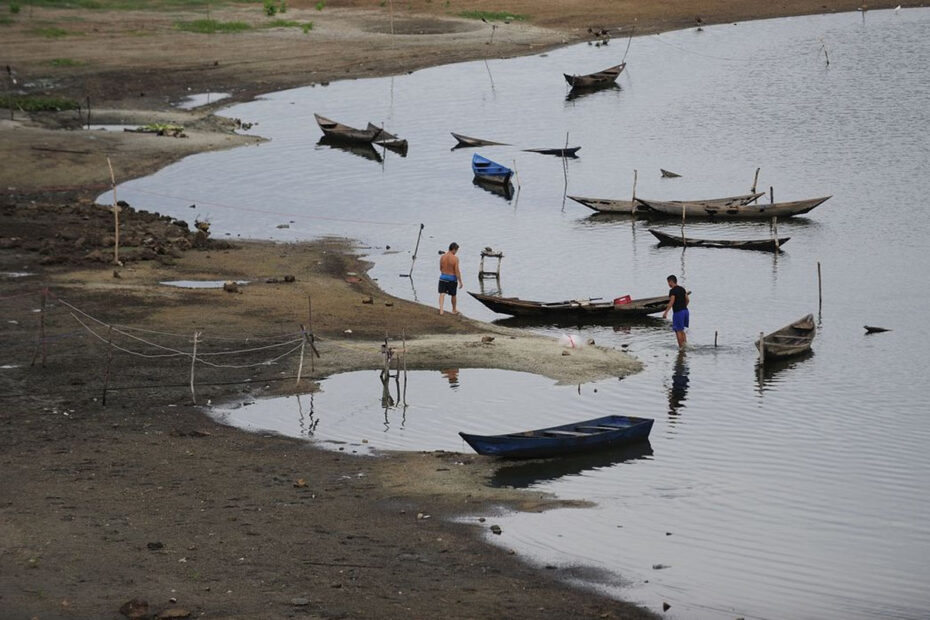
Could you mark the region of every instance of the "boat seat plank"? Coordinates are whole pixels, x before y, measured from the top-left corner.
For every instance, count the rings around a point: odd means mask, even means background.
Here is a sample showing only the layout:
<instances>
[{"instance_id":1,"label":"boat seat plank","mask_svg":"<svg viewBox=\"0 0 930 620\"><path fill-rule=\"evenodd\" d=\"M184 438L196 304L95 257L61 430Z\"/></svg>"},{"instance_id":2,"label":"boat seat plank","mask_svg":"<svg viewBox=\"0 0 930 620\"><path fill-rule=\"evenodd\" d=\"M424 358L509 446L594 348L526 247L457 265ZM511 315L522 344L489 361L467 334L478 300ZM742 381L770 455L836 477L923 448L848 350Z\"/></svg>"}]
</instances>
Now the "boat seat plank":
<instances>
[{"instance_id":1,"label":"boat seat plank","mask_svg":"<svg viewBox=\"0 0 930 620\"><path fill-rule=\"evenodd\" d=\"M584 432L561 430L549 430L545 431L545 435L553 435L566 436L579 437L591 435L592 434L588 432Z\"/></svg>"},{"instance_id":2,"label":"boat seat plank","mask_svg":"<svg viewBox=\"0 0 930 620\"><path fill-rule=\"evenodd\" d=\"M600 432L607 431L621 430L628 427L620 426L598 425L596 426L581 426L577 427L579 430Z\"/></svg>"}]
</instances>

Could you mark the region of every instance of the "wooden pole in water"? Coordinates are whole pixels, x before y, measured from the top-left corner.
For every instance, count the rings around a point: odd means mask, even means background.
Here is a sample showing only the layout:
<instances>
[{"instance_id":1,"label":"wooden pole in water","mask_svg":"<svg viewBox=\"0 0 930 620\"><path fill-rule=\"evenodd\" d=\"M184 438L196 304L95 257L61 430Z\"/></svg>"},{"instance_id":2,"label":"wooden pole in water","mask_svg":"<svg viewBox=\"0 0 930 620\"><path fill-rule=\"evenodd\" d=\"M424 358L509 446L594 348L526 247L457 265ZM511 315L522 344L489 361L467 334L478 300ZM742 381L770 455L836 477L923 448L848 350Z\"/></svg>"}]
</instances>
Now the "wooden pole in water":
<instances>
[{"instance_id":1,"label":"wooden pole in water","mask_svg":"<svg viewBox=\"0 0 930 620\"><path fill-rule=\"evenodd\" d=\"M104 385L102 393L101 402L102 406L106 406L106 397L110 374L112 358L112 326L110 325L107 332L107 360L104 381Z\"/></svg>"},{"instance_id":2,"label":"wooden pole in water","mask_svg":"<svg viewBox=\"0 0 930 620\"><path fill-rule=\"evenodd\" d=\"M113 192L113 203L114 225L114 264L119 264L119 207L117 203L117 196L115 178L112 165L109 157L107 157L107 161L110 173Z\"/></svg>"},{"instance_id":3,"label":"wooden pole in water","mask_svg":"<svg viewBox=\"0 0 930 620\"><path fill-rule=\"evenodd\" d=\"M686 247L685 236L685 225L686 213L685 206L683 203L682 208L682 214L681 231L682 241L683 247Z\"/></svg>"},{"instance_id":4,"label":"wooden pole in water","mask_svg":"<svg viewBox=\"0 0 930 620\"><path fill-rule=\"evenodd\" d=\"M718 332L719 331L715 330L714 345L715 349L717 347L718 337Z\"/></svg>"},{"instance_id":5,"label":"wooden pole in water","mask_svg":"<svg viewBox=\"0 0 930 620\"><path fill-rule=\"evenodd\" d=\"M764 340L764 332L760 331L759 338L759 360L760 366L764 364L765 357L764 352L765 347Z\"/></svg>"},{"instance_id":6,"label":"wooden pole in water","mask_svg":"<svg viewBox=\"0 0 930 620\"><path fill-rule=\"evenodd\" d=\"M777 228L777 216L773 216L772 220L772 224L774 244L776 252L779 250L779 244Z\"/></svg>"},{"instance_id":7,"label":"wooden pole in water","mask_svg":"<svg viewBox=\"0 0 930 620\"><path fill-rule=\"evenodd\" d=\"M761 169L757 167L755 174L754 179L751 190L751 193L754 194L756 193L757 184L759 173Z\"/></svg>"},{"instance_id":8,"label":"wooden pole in water","mask_svg":"<svg viewBox=\"0 0 930 620\"><path fill-rule=\"evenodd\" d=\"M300 325L303 338L301 345L300 352L300 356L296 379L295 386L299 385L301 377L303 364L304 360L304 354L307 337L306 331L303 325Z\"/></svg>"},{"instance_id":9,"label":"wooden pole in water","mask_svg":"<svg viewBox=\"0 0 930 620\"><path fill-rule=\"evenodd\" d=\"M417 255L421 237L424 228L424 224L421 223L419 229L418 238L415 246L415 250L413 254L410 271L408 272L407 277L412 279L412 273Z\"/></svg>"},{"instance_id":10,"label":"wooden pole in water","mask_svg":"<svg viewBox=\"0 0 930 620\"><path fill-rule=\"evenodd\" d=\"M517 186L518 190L521 189L521 186L517 170L516 162L514 158L513 163L514 177L516 178L517 182Z\"/></svg>"},{"instance_id":11,"label":"wooden pole in water","mask_svg":"<svg viewBox=\"0 0 930 620\"><path fill-rule=\"evenodd\" d=\"M770 204L774 204L774 191L773 186L770 186Z\"/></svg>"},{"instance_id":12,"label":"wooden pole in water","mask_svg":"<svg viewBox=\"0 0 930 620\"><path fill-rule=\"evenodd\" d=\"M820 311L822 308L822 277L821 264L819 260L817 263L818 285L818 294L819 302L818 306Z\"/></svg>"},{"instance_id":13,"label":"wooden pole in water","mask_svg":"<svg viewBox=\"0 0 930 620\"><path fill-rule=\"evenodd\" d=\"M200 332L195 331L193 335L193 346L190 373L190 389L192 396L192 403L196 405L196 397L194 385L194 374L198 341L200 334Z\"/></svg>"},{"instance_id":14,"label":"wooden pole in water","mask_svg":"<svg viewBox=\"0 0 930 620\"><path fill-rule=\"evenodd\" d=\"M407 355L406 343L405 330L406 329L402 330L403 353L403 372L404 378L402 398L403 407L407 406L406 400L407 374L406 353Z\"/></svg>"}]
</instances>

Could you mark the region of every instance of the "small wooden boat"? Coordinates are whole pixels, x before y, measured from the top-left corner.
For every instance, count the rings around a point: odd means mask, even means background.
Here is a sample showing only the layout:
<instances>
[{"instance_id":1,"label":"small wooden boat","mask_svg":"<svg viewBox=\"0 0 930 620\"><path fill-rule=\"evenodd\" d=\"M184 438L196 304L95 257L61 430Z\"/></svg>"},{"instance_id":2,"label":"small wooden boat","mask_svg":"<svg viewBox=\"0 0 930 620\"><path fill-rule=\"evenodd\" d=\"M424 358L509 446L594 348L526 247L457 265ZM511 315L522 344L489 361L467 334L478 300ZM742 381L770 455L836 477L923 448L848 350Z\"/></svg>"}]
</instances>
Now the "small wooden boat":
<instances>
[{"instance_id":1,"label":"small wooden boat","mask_svg":"<svg viewBox=\"0 0 930 620\"><path fill-rule=\"evenodd\" d=\"M678 178L682 176L680 174L663 169L660 168L660 172L662 177L665 178Z\"/></svg>"},{"instance_id":2,"label":"small wooden boat","mask_svg":"<svg viewBox=\"0 0 930 620\"><path fill-rule=\"evenodd\" d=\"M317 122L324 135L330 139L348 142L365 143L371 143L382 133L381 129L369 123L367 129L359 129L338 123L322 116L318 114L314 114Z\"/></svg>"},{"instance_id":3,"label":"small wooden boat","mask_svg":"<svg viewBox=\"0 0 930 620\"><path fill-rule=\"evenodd\" d=\"M408 143L406 139L399 138L395 135L369 122L367 126L368 130L376 130L381 131L373 141L374 143L398 153L402 156L406 156L408 149Z\"/></svg>"},{"instance_id":4,"label":"small wooden boat","mask_svg":"<svg viewBox=\"0 0 930 620\"><path fill-rule=\"evenodd\" d=\"M475 147L485 146L505 145L507 144L503 143L466 136L452 132L449 133L458 141L454 148Z\"/></svg>"},{"instance_id":5,"label":"small wooden boat","mask_svg":"<svg viewBox=\"0 0 930 620\"><path fill-rule=\"evenodd\" d=\"M782 359L802 354L811 350L811 344L816 332L816 328L812 313L774 332L763 336L761 340L756 340L756 347L762 351L764 359Z\"/></svg>"},{"instance_id":6,"label":"small wooden boat","mask_svg":"<svg viewBox=\"0 0 930 620\"><path fill-rule=\"evenodd\" d=\"M598 212L605 213L620 213L631 214L639 212L639 200L618 200L569 196L567 197ZM764 192L709 199L698 201L704 204L726 206L737 204L747 204L762 196ZM671 204L681 204L682 201L675 201Z\"/></svg>"},{"instance_id":7,"label":"small wooden boat","mask_svg":"<svg viewBox=\"0 0 930 620\"><path fill-rule=\"evenodd\" d=\"M472 167L475 178L486 182L506 185L510 180L513 175L513 170L477 154L473 154Z\"/></svg>"},{"instance_id":8,"label":"small wooden boat","mask_svg":"<svg viewBox=\"0 0 930 620\"><path fill-rule=\"evenodd\" d=\"M637 198L637 212L648 216L661 217L681 217L683 210L686 218L746 219L780 217L788 217L807 213L830 198L831 196L822 197L798 201L769 204L742 204L738 203L723 205L709 203L705 201L673 202L663 202Z\"/></svg>"},{"instance_id":9,"label":"small wooden boat","mask_svg":"<svg viewBox=\"0 0 930 620\"><path fill-rule=\"evenodd\" d=\"M668 296L635 299L631 299L627 296L608 301L600 301L600 298L567 300L558 302L544 302L524 300L514 297L503 297L469 292L469 294L494 312L522 317L557 317L561 316L623 318L640 317L662 312L668 304Z\"/></svg>"},{"instance_id":10,"label":"small wooden boat","mask_svg":"<svg viewBox=\"0 0 930 620\"><path fill-rule=\"evenodd\" d=\"M661 245L688 247L727 248L776 252L780 250L780 246L787 242L791 237L779 238L776 243L776 239L740 240L727 240L723 239L717 240L709 239L689 238L678 235L672 235L653 229L648 231L656 237Z\"/></svg>"},{"instance_id":11,"label":"small wooden boat","mask_svg":"<svg viewBox=\"0 0 930 620\"><path fill-rule=\"evenodd\" d=\"M624 445L646 440L651 430L654 420L649 418L611 415L584 421L541 429L498 435L481 436L460 432L459 434L478 454L511 458L547 458Z\"/></svg>"},{"instance_id":12,"label":"small wooden boat","mask_svg":"<svg viewBox=\"0 0 930 620\"><path fill-rule=\"evenodd\" d=\"M881 333L891 331L891 329L882 327L865 325L864 328L866 330L866 334L870 334Z\"/></svg>"},{"instance_id":13,"label":"small wooden boat","mask_svg":"<svg viewBox=\"0 0 930 620\"><path fill-rule=\"evenodd\" d=\"M620 64L595 73L584 75L575 75L563 74L565 79L570 86L574 89L594 88L611 84L614 82L625 67L625 63Z\"/></svg>"},{"instance_id":14,"label":"small wooden boat","mask_svg":"<svg viewBox=\"0 0 930 620\"><path fill-rule=\"evenodd\" d=\"M524 152L530 152L549 155L554 155L562 157L568 157L573 158L577 157L577 152L582 147L578 146L579 147L557 148L553 148L523 149Z\"/></svg>"}]
</instances>

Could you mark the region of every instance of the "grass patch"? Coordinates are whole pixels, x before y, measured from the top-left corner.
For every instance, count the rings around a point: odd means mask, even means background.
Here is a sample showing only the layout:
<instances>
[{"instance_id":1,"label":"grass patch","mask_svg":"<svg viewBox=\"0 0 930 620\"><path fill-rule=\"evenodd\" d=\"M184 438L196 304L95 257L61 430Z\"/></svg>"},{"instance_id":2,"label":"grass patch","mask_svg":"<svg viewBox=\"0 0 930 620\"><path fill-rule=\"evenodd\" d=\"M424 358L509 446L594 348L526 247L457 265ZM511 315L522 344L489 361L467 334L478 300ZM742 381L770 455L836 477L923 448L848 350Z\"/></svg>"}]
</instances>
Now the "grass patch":
<instances>
[{"instance_id":1,"label":"grass patch","mask_svg":"<svg viewBox=\"0 0 930 620\"><path fill-rule=\"evenodd\" d=\"M200 20L176 22L175 27L182 31L202 34L233 33L237 33L250 30L252 27L248 24L244 22L223 22L211 19L200 19Z\"/></svg>"},{"instance_id":2,"label":"grass patch","mask_svg":"<svg viewBox=\"0 0 930 620\"><path fill-rule=\"evenodd\" d=\"M49 61L49 64L56 67L75 67L82 66L87 63L80 61L69 58L56 58Z\"/></svg>"},{"instance_id":3,"label":"grass patch","mask_svg":"<svg viewBox=\"0 0 930 620\"><path fill-rule=\"evenodd\" d=\"M483 19L487 21L526 21L528 16L499 11L491 11L469 10L458 13L460 17L472 19Z\"/></svg>"},{"instance_id":4,"label":"grass patch","mask_svg":"<svg viewBox=\"0 0 930 620\"><path fill-rule=\"evenodd\" d=\"M13 23L13 19L11 17L7 16L0 16L0 25L10 25Z\"/></svg>"},{"instance_id":5,"label":"grass patch","mask_svg":"<svg viewBox=\"0 0 930 620\"><path fill-rule=\"evenodd\" d=\"M58 27L46 27L42 28L37 28L33 30L34 34L50 39L66 37L74 33Z\"/></svg>"},{"instance_id":6,"label":"grass patch","mask_svg":"<svg viewBox=\"0 0 930 620\"><path fill-rule=\"evenodd\" d=\"M263 28L300 28L304 33L308 33L314 26L313 22L307 22L301 23L297 21L291 20L276 19L268 22L262 25Z\"/></svg>"},{"instance_id":7,"label":"grass patch","mask_svg":"<svg viewBox=\"0 0 930 620\"><path fill-rule=\"evenodd\" d=\"M53 8L74 9L130 10L161 10L167 8L179 9L190 8L206 8L220 4L214 0L150 0L143 2L136 0L28 0L29 5ZM228 0L233 4L255 4L255 0Z\"/></svg>"},{"instance_id":8,"label":"grass patch","mask_svg":"<svg viewBox=\"0 0 930 620\"><path fill-rule=\"evenodd\" d=\"M81 108L77 101L71 99L60 97L28 96L14 96L11 101L14 108L29 112L57 111L66 110L76 110Z\"/></svg>"}]
</instances>

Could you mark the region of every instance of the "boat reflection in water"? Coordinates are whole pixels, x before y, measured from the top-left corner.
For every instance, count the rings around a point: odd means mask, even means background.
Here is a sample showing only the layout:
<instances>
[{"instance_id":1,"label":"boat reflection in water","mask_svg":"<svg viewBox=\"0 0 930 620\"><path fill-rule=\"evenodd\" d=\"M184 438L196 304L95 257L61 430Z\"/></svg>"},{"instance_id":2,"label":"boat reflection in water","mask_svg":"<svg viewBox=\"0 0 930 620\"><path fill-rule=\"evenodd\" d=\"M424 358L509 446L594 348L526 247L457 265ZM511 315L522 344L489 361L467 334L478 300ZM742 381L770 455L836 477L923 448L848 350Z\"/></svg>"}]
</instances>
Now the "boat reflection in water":
<instances>
[{"instance_id":1,"label":"boat reflection in water","mask_svg":"<svg viewBox=\"0 0 930 620\"><path fill-rule=\"evenodd\" d=\"M475 178L473 180L473 184L488 192L504 198L509 202L514 196L514 187L512 183L508 181L507 183L503 184L491 182L483 179Z\"/></svg>"},{"instance_id":2,"label":"boat reflection in water","mask_svg":"<svg viewBox=\"0 0 930 620\"><path fill-rule=\"evenodd\" d=\"M369 143L357 143L342 141L324 136L317 143L317 147L327 147L345 152L379 163L383 163L383 158L376 148Z\"/></svg>"},{"instance_id":3,"label":"boat reflection in water","mask_svg":"<svg viewBox=\"0 0 930 620\"><path fill-rule=\"evenodd\" d=\"M447 380L451 389L456 390L459 386L459 373L460 369L456 368L441 369L440 372Z\"/></svg>"},{"instance_id":4,"label":"boat reflection in water","mask_svg":"<svg viewBox=\"0 0 930 620\"><path fill-rule=\"evenodd\" d=\"M757 363L755 368L756 374L757 388L760 395L767 391L775 389L781 383L793 375L792 369L805 365L814 355L814 351L809 351L788 359L782 360L766 360L764 364Z\"/></svg>"},{"instance_id":5,"label":"boat reflection in water","mask_svg":"<svg viewBox=\"0 0 930 620\"><path fill-rule=\"evenodd\" d=\"M506 465L499 468L490 479L490 486L497 487L526 488L544 482L567 476L578 475L588 471L606 468L629 461L650 459L653 454L651 444L646 440L618 448L598 450L588 453L549 459L540 459L521 462L515 465Z\"/></svg>"},{"instance_id":6,"label":"boat reflection in water","mask_svg":"<svg viewBox=\"0 0 930 620\"><path fill-rule=\"evenodd\" d=\"M689 385L689 368L687 362L686 353L684 350L680 350L674 363L671 384L668 391L668 400L669 406L668 413L670 418L677 418L687 399L687 393Z\"/></svg>"},{"instance_id":7,"label":"boat reflection in water","mask_svg":"<svg viewBox=\"0 0 930 620\"><path fill-rule=\"evenodd\" d=\"M622 89L619 84L613 82L607 83L609 84L599 86L579 87L575 87L570 90L566 96L565 100L568 102L573 102L597 93L601 93L605 94L609 92L619 93Z\"/></svg>"}]
</instances>

